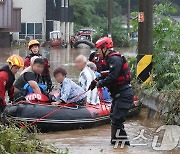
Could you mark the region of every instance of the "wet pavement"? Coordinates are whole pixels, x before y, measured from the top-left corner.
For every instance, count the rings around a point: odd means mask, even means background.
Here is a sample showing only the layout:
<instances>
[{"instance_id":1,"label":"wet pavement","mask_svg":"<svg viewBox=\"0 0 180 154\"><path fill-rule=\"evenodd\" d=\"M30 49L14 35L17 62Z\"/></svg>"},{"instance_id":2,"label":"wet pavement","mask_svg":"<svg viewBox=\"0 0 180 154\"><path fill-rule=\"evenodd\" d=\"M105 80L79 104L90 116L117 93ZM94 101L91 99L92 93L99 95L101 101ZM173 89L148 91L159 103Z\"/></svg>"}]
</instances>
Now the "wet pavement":
<instances>
[{"instance_id":1,"label":"wet pavement","mask_svg":"<svg viewBox=\"0 0 180 154\"><path fill-rule=\"evenodd\" d=\"M44 134L40 134L39 137L41 139L48 142L53 143L59 148L63 149L68 148L70 153L75 154L111 154L111 153L115 154L128 153L136 154L141 153L145 154L152 153L174 153L172 154L180 153L178 150L170 151L157 151L153 150L152 146L151 146L153 138L155 134L155 130L161 125L162 125L160 121L156 119L147 120L147 113L146 109L143 109L139 116L134 117L127 120L125 124L126 129L130 138L132 146L128 147L121 148L118 145L118 148L114 148L114 146L110 145L110 124L94 128L81 130L64 131L56 132L52 132ZM60 49L56 48L46 49L40 49L43 56L48 58L50 62L51 68L51 74L56 67L60 66L66 69L68 73L68 77L77 82L79 71L75 69L75 59L78 55L82 54L88 57L90 53L89 48L85 48L79 49ZM0 66L4 65L8 57L13 54L18 54L24 58L29 52L25 47L21 49L0 49ZM136 48L124 48L119 50L122 51L125 56L136 56ZM143 138L138 138L140 132L143 134Z\"/></svg>"}]
</instances>

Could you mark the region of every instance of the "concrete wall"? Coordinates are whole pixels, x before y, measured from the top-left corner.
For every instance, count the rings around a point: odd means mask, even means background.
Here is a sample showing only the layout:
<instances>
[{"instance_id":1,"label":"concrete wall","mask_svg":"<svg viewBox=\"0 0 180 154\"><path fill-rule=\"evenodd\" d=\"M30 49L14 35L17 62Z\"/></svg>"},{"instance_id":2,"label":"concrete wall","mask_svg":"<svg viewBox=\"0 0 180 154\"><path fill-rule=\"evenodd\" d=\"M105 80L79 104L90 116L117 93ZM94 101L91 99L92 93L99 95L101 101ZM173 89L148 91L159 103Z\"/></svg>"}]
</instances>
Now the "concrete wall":
<instances>
[{"instance_id":1,"label":"concrete wall","mask_svg":"<svg viewBox=\"0 0 180 154\"><path fill-rule=\"evenodd\" d=\"M12 28L12 11L13 7L12 4L12 0L7 0L5 1L0 3L0 28Z\"/></svg>"},{"instance_id":2,"label":"concrete wall","mask_svg":"<svg viewBox=\"0 0 180 154\"><path fill-rule=\"evenodd\" d=\"M70 36L74 35L74 23L72 22L61 22L60 26L61 24L60 30L63 35L62 36L63 39L68 43L69 43L70 37Z\"/></svg>"},{"instance_id":3,"label":"concrete wall","mask_svg":"<svg viewBox=\"0 0 180 154\"><path fill-rule=\"evenodd\" d=\"M0 48L6 48L10 47L10 36L9 32L0 32Z\"/></svg>"},{"instance_id":4,"label":"concrete wall","mask_svg":"<svg viewBox=\"0 0 180 154\"><path fill-rule=\"evenodd\" d=\"M69 30L70 26L69 28L69 22L66 22L65 26L66 25L65 37L65 41L68 43L69 43L70 35L69 31L70 33L70 28Z\"/></svg>"},{"instance_id":5,"label":"concrete wall","mask_svg":"<svg viewBox=\"0 0 180 154\"><path fill-rule=\"evenodd\" d=\"M15 7L22 8L21 13L21 22L24 23L28 22L29 23L31 22L42 23L42 30L43 40L45 40L46 23L46 0L13 0L13 6ZM15 36L19 34L18 33L14 33L13 37L16 38L18 38L18 36Z\"/></svg>"},{"instance_id":6,"label":"concrete wall","mask_svg":"<svg viewBox=\"0 0 180 154\"><path fill-rule=\"evenodd\" d=\"M47 8L46 4L46 0L13 0L13 3L14 7L22 8L21 13L21 22L24 23L32 23L30 22L37 23L42 23L42 32L44 42L46 39L46 8ZM73 36L73 30L74 26L73 22L69 22L61 21L63 22L58 21L54 21L53 24L53 30L57 30L58 31L60 30L63 35L61 36L66 40L64 41L69 42L69 39L72 34ZM13 33L13 38L14 40L18 40L19 36L19 33Z\"/></svg>"},{"instance_id":7,"label":"concrete wall","mask_svg":"<svg viewBox=\"0 0 180 154\"><path fill-rule=\"evenodd\" d=\"M72 36L74 35L74 24L75 23L71 22L69 24L69 29L70 33L69 31L71 37Z\"/></svg>"},{"instance_id":8,"label":"concrete wall","mask_svg":"<svg viewBox=\"0 0 180 154\"><path fill-rule=\"evenodd\" d=\"M60 21L54 21L53 24L53 31L60 31Z\"/></svg>"},{"instance_id":9,"label":"concrete wall","mask_svg":"<svg viewBox=\"0 0 180 154\"><path fill-rule=\"evenodd\" d=\"M65 39L65 35L66 29L65 22L62 22L60 23L61 27L60 25L60 29L62 36L62 38Z\"/></svg>"}]
</instances>

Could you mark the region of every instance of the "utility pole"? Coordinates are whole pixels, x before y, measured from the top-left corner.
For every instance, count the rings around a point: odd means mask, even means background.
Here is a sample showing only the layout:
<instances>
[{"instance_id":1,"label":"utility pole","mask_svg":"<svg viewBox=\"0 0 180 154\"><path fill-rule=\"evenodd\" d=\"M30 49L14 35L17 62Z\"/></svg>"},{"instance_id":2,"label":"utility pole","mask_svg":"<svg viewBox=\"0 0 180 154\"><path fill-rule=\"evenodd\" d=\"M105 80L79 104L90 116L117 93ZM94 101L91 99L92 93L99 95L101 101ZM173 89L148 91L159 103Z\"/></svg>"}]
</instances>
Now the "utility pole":
<instances>
[{"instance_id":1,"label":"utility pole","mask_svg":"<svg viewBox=\"0 0 180 154\"><path fill-rule=\"evenodd\" d=\"M112 10L113 0L108 0L108 37L112 37Z\"/></svg>"},{"instance_id":2,"label":"utility pole","mask_svg":"<svg viewBox=\"0 0 180 154\"><path fill-rule=\"evenodd\" d=\"M145 1L147 0L139 0L139 7L138 22L138 55L143 54L144 54L145 51L144 46L144 9Z\"/></svg>"},{"instance_id":3,"label":"utility pole","mask_svg":"<svg viewBox=\"0 0 180 154\"><path fill-rule=\"evenodd\" d=\"M128 36L130 39L130 3L131 5L130 0L128 0L128 8L127 21L127 28Z\"/></svg>"},{"instance_id":4,"label":"utility pole","mask_svg":"<svg viewBox=\"0 0 180 154\"><path fill-rule=\"evenodd\" d=\"M145 23L144 27L145 25L144 29L145 41L144 40L146 49L146 54L148 54L152 55L153 45L152 39L153 31L153 0L146 0L145 4L144 8L145 6L144 12L145 10Z\"/></svg>"},{"instance_id":5,"label":"utility pole","mask_svg":"<svg viewBox=\"0 0 180 154\"><path fill-rule=\"evenodd\" d=\"M140 83L147 84L151 84L152 63L152 53L153 45L152 41L153 25L153 0L139 0L139 4L138 25L138 47L137 66L137 79L138 79Z\"/></svg>"}]
</instances>

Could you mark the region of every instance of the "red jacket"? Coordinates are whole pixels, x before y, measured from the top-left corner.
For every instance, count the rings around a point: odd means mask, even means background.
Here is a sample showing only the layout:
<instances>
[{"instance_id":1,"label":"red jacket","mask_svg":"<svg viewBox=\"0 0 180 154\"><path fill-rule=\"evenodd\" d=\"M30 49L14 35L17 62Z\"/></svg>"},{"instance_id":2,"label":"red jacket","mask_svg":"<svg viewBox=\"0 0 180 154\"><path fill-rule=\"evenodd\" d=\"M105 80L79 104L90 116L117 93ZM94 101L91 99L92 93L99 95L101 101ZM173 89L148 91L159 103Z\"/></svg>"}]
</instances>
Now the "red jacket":
<instances>
[{"instance_id":1,"label":"red jacket","mask_svg":"<svg viewBox=\"0 0 180 154\"><path fill-rule=\"evenodd\" d=\"M4 103L1 105L6 106L5 95L6 91L8 91L8 96L11 98L15 97L14 96L14 87L12 84L11 87L7 89L6 87L9 81L9 77L8 72L4 71L0 71L0 98L2 99L2 103Z\"/></svg>"},{"instance_id":2,"label":"red jacket","mask_svg":"<svg viewBox=\"0 0 180 154\"><path fill-rule=\"evenodd\" d=\"M24 61L24 68L31 66L30 65L30 58L28 57L26 57Z\"/></svg>"}]
</instances>

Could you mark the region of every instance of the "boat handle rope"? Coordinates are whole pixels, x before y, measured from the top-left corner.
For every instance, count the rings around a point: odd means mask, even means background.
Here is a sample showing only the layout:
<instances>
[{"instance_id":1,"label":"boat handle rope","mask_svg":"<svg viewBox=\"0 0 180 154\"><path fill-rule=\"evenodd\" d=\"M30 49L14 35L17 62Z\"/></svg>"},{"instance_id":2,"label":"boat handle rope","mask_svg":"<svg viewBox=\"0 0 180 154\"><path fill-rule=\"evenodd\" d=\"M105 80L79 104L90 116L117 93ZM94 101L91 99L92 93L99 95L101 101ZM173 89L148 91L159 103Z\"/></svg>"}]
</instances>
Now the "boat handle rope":
<instances>
[{"instance_id":1,"label":"boat handle rope","mask_svg":"<svg viewBox=\"0 0 180 154\"><path fill-rule=\"evenodd\" d=\"M39 121L53 114L61 109L65 107L69 104L73 103L76 99L80 97L89 91L89 89L87 90L81 94L75 97L69 101L65 104L52 111L45 115L33 121L27 125L25 126L24 124L20 123L20 127L23 128L27 128L32 125L33 125Z\"/></svg>"}]
</instances>

